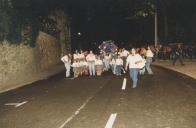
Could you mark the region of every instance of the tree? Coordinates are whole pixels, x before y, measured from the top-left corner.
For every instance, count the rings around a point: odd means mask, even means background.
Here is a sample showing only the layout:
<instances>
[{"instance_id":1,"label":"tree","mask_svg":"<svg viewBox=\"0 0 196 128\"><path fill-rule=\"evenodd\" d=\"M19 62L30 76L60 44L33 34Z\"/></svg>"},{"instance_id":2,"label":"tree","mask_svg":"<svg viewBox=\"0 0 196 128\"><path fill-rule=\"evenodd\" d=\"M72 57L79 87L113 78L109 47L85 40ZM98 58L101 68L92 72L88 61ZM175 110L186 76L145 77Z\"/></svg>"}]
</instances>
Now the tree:
<instances>
[{"instance_id":1,"label":"tree","mask_svg":"<svg viewBox=\"0 0 196 128\"><path fill-rule=\"evenodd\" d=\"M0 23L0 38L1 42L3 40L7 40L7 38L11 28L10 29L11 23L11 18L13 10L12 4L11 1L7 0L0 0L0 20L1 18Z\"/></svg>"}]
</instances>

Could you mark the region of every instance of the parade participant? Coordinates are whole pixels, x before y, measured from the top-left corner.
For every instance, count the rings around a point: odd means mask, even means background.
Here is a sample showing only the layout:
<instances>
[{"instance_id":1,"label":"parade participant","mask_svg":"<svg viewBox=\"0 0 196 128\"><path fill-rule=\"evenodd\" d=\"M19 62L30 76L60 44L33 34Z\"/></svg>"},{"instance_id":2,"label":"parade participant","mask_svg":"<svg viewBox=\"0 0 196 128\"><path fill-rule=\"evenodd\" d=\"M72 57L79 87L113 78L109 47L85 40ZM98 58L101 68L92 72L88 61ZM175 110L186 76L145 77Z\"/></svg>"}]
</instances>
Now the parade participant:
<instances>
[{"instance_id":1,"label":"parade participant","mask_svg":"<svg viewBox=\"0 0 196 128\"><path fill-rule=\"evenodd\" d=\"M122 75L121 72L122 67L123 69L123 61L120 56L119 54L118 57L115 61L116 63L116 75L118 76Z\"/></svg>"},{"instance_id":2,"label":"parade participant","mask_svg":"<svg viewBox=\"0 0 196 128\"><path fill-rule=\"evenodd\" d=\"M85 61L81 61L79 62L80 64L80 70L79 68L80 74L81 76L89 74L88 73L88 63Z\"/></svg>"},{"instance_id":3,"label":"parade participant","mask_svg":"<svg viewBox=\"0 0 196 128\"><path fill-rule=\"evenodd\" d=\"M85 61L80 62L82 63L81 66L82 64L82 69L83 75L88 75L88 63Z\"/></svg>"},{"instance_id":4,"label":"parade participant","mask_svg":"<svg viewBox=\"0 0 196 128\"><path fill-rule=\"evenodd\" d=\"M96 59L94 53L93 55L93 51L89 51L91 52L86 56L86 59L88 63L89 70L90 76L95 76L95 61Z\"/></svg>"},{"instance_id":5,"label":"parade participant","mask_svg":"<svg viewBox=\"0 0 196 128\"><path fill-rule=\"evenodd\" d=\"M104 65L103 67L103 62L98 55L97 58L95 62L95 67L97 76L101 76L103 71Z\"/></svg>"},{"instance_id":6,"label":"parade participant","mask_svg":"<svg viewBox=\"0 0 196 128\"><path fill-rule=\"evenodd\" d=\"M152 60L154 55L153 52L152 52L150 47L148 45L146 53L146 68L149 75L152 75L153 73L151 68Z\"/></svg>"},{"instance_id":7,"label":"parade participant","mask_svg":"<svg viewBox=\"0 0 196 128\"><path fill-rule=\"evenodd\" d=\"M143 68L139 69L139 73L140 75L144 75L145 73L145 65ZM144 63L146 64L146 61L145 56L143 56L141 55L143 62Z\"/></svg>"},{"instance_id":8,"label":"parade participant","mask_svg":"<svg viewBox=\"0 0 196 128\"><path fill-rule=\"evenodd\" d=\"M79 60L81 61L85 61L85 56L83 50L80 50L80 53L78 55Z\"/></svg>"},{"instance_id":9,"label":"parade participant","mask_svg":"<svg viewBox=\"0 0 196 128\"><path fill-rule=\"evenodd\" d=\"M146 50L143 46L140 50L140 55L142 58L144 63L146 64L146 58L145 60L146 54ZM142 75L146 74L145 73L145 66L139 70L139 74Z\"/></svg>"},{"instance_id":10,"label":"parade participant","mask_svg":"<svg viewBox=\"0 0 196 128\"><path fill-rule=\"evenodd\" d=\"M80 72L79 70L80 66L79 61L78 60L74 60L73 64L72 65L74 74L74 78L77 78L79 76Z\"/></svg>"},{"instance_id":11,"label":"parade participant","mask_svg":"<svg viewBox=\"0 0 196 128\"><path fill-rule=\"evenodd\" d=\"M66 69L66 78L69 77L70 77L71 61L71 57L72 57L70 53L66 53L61 59L61 60L64 64Z\"/></svg>"},{"instance_id":12,"label":"parade participant","mask_svg":"<svg viewBox=\"0 0 196 128\"><path fill-rule=\"evenodd\" d=\"M131 54L127 57L125 69L127 71L129 65L129 70L130 78L132 79L133 83L133 87L134 89L137 85L138 77L138 72L141 67L140 68L140 63L144 62L142 61L142 57L138 54L136 53L136 49L134 48L131 49Z\"/></svg>"},{"instance_id":13,"label":"parade participant","mask_svg":"<svg viewBox=\"0 0 196 128\"><path fill-rule=\"evenodd\" d=\"M127 57L128 57L129 53L125 48L122 48L122 51L120 53L120 57L122 58L123 62L124 65L122 66L125 66Z\"/></svg>"},{"instance_id":14,"label":"parade participant","mask_svg":"<svg viewBox=\"0 0 196 128\"><path fill-rule=\"evenodd\" d=\"M176 62L179 58L179 60L182 66L184 66L184 64L182 60L183 51L180 44L178 44L176 50L175 48L173 52L174 54L173 64L174 66Z\"/></svg>"},{"instance_id":15,"label":"parade participant","mask_svg":"<svg viewBox=\"0 0 196 128\"><path fill-rule=\"evenodd\" d=\"M104 57L103 61L105 66L105 70L108 71L110 67L110 57L108 53L107 52L104 56Z\"/></svg>"},{"instance_id":16,"label":"parade participant","mask_svg":"<svg viewBox=\"0 0 196 128\"><path fill-rule=\"evenodd\" d=\"M116 57L114 56L110 62L111 70L112 68L112 72L115 76L116 72L116 64L115 60L116 62Z\"/></svg>"},{"instance_id":17,"label":"parade participant","mask_svg":"<svg viewBox=\"0 0 196 128\"><path fill-rule=\"evenodd\" d=\"M79 54L78 50L76 50L73 56L73 60L79 60Z\"/></svg>"}]
</instances>

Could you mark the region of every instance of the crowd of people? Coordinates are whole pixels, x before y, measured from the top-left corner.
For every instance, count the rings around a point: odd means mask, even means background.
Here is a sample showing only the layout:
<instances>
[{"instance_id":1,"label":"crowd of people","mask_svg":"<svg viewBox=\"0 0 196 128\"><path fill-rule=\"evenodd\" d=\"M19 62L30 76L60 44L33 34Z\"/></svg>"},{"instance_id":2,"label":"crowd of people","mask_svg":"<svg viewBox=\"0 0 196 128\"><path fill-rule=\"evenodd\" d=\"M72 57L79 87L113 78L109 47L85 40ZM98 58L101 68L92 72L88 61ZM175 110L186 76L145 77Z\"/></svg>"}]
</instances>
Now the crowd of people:
<instances>
[{"instance_id":1,"label":"crowd of people","mask_svg":"<svg viewBox=\"0 0 196 128\"><path fill-rule=\"evenodd\" d=\"M181 43L171 43L173 44L163 45L158 45L157 47L153 47L152 45L152 50L155 54L155 58L157 59L166 60L173 60L175 56L175 52L176 46L182 45L181 46L182 54L182 58L184 59L188 59L193 60L191 59L196 59L196 44L188 45L184 45Z\"/></svg>"},{"instance_id":2,"label":"crowd of people","mask_svg":"<svg viewBox=\"0 0 196 128\"><path fill-rule=\"evenodd\" d=\"M147 49L143 48L138 49L134 48L133 48L129 51L124 48L120 49L116 49L112 52L108 53L104 52L97 54L93 53L93 51L85 51L85 52L81 50L80 51L76 50L73 54L69 53L66 53L61 59L61 61L65 64L66 72L66 78L69 78L71 74L70 75L71 68L73 72L73 77L75 78L83 76L95 77L96 76L101 76L103 72L106 72L111 71L114 75L119 76L120 76L124 73L126 73L129 69L130 78L132 79L133 83L133 88L137 87L138 73L141 75L144 75L146 69L149 75L153 75L153 73L151 67L152 59L154 55L150 47L147 47Z\"/></svg>"}]
</instances>

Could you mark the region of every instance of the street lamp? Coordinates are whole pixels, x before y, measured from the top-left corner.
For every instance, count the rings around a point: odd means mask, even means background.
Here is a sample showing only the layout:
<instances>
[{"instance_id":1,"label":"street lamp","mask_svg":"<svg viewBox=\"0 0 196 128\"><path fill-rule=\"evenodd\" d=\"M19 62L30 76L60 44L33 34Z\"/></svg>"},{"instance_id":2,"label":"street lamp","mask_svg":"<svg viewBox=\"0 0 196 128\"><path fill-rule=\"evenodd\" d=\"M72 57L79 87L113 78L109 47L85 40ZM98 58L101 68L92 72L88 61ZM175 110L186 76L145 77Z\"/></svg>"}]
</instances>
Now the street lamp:
<instances>
[{"instance_id":1,"label":"street lamp","mask_svg":"<svg viewBox=\"0 0 196 128\"><path fill-rule=\"evenodd\" d=\"M157 46L158 42L158 32L157 19L157 10L155 10L155 48Z\"/></svg>"},{"instance_id":2,"label":"street lamp","mask_svg":"<svg viewBox=\"0 0 196 128\"><path fill-rule=\"evenodd\" d=\"M155 48L157 46L158 42L158 22L157 18L158 20L157 15L157 1L155 1L155 11L154 15L155 21L155 38L154 36L155 40Z\"/></svg>"}]
</instances>

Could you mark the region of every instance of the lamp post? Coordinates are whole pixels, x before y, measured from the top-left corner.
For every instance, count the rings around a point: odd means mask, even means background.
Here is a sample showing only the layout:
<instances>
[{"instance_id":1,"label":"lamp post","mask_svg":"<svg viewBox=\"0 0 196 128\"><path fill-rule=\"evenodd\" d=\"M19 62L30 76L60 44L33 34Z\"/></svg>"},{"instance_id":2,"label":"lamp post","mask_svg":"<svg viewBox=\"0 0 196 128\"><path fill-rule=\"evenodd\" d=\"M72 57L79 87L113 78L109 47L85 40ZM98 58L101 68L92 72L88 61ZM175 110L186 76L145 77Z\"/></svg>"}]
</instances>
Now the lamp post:
<instances>
[{"instance_id":1,"label":"lamp post","mask_svg":"<svg viewBox=\"0 0 196 128\"><path fill-rule=\"evenodd\" d=\"M155 10L155 48L157 46L158 42L158 28L157 23L158 25L157 20L157 10Z\"/></svg>"},{"instance_id":2,"label":"lamp post","mask_svg":"<svg viewBox=\"0 0 196 128\"><path fill-rule=\"evenodd\" d=\"M155 10L154 19L155 25L154 23L155 27L155 34L154 32L155 36L154 34L155 38L154 36L155 40L154 39L155 43L155 48L157 46L158 42L158 24L157 11L157 1L155 0Z\"/></svg>"}]
</instances>

